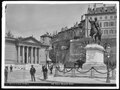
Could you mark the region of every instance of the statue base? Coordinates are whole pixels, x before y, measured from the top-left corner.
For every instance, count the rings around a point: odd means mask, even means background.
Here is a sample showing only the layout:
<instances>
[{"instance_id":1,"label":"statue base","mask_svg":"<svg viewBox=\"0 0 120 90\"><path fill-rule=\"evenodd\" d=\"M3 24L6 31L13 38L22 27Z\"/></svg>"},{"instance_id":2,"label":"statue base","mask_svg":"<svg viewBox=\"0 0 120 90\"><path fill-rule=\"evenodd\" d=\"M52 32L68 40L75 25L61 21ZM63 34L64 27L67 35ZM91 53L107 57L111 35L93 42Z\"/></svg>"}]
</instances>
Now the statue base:
<instances>
[{"instance_id":1,"label":"statue base","mask_svg":"<svg viewBox=\"0 0 120 90\"><path fill-rule=\"evenodd\" d=\"M83 64L83 67L81 67L85 70L87 70L91 68L92 67L93 67L98 70L106 70L106 65L103 63L98 63L94 62L96 63L87 63Z\"/></svg>"},{"instance_id":2,"label":"statue base","mask_svg":"<svg viewBox=\"0 0 120 90\"><path fill-rule=\"evenodd\" d=\"M83 64L83 69L91 69L89 68L93 67L97 69L106 69L106 65L104 63L104 50L103 46L99 45L95 43L91 43L93 44L89 44L85 47L86 51L86 62L87 63Z\"/></svg>"}]
</instances>

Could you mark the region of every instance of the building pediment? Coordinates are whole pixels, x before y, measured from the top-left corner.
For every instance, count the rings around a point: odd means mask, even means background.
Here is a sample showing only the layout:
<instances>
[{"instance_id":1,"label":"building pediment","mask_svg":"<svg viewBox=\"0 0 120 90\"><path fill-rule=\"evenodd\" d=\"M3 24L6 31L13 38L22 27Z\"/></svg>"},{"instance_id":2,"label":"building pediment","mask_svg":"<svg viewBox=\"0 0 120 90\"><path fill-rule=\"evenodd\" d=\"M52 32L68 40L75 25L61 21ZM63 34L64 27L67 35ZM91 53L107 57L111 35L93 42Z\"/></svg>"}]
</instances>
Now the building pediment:
<instances>
[{"instance_id":1,"label":"building pediment","mask_svg":"<svg viewBox=\"0 0 120 90\"><path fill-rule=\"evenodd\" d=\"M25 40L22 42L34 43L39 43L34 40L30 39L29 40Z\"/></svg>"},{"instance_id":2,"label":"building pediment","mask_svg":"<svg viewBox=\"0 0 120 90\"><path fill-rule=\"evenodd\" d=\"M41 46L41 42L36 39L33 37L26 37L28 38L24 38L19 42L24 43L28 43L31 44L29 43L34 44L40 44Z\"/></svg>"}]
</instances>

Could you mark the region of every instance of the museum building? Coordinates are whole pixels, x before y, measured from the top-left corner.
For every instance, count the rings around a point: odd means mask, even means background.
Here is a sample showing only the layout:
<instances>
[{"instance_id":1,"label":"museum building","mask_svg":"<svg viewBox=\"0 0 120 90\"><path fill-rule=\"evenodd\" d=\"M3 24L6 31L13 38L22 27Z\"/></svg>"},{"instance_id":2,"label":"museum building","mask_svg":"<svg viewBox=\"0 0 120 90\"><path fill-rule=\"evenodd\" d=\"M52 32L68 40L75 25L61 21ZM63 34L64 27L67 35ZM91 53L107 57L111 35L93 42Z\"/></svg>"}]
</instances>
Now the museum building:
<instances>
[{"instance_id":1,"label":"museum building","mask_svg":"<svg viewBox=\"0 0 120 90\"><path fill-rule=\"evenodd\" d=\"M46 48L50 47L48 45L44 45L44 43L42 43L36 39L32 36L29 37L24 38L20 38L6 37L5 38L5 64L13 64L15 65L20 64L18 65L27 64L41 64L46 63L46 54L45 52Z\"/></svg>"}]
</instances>

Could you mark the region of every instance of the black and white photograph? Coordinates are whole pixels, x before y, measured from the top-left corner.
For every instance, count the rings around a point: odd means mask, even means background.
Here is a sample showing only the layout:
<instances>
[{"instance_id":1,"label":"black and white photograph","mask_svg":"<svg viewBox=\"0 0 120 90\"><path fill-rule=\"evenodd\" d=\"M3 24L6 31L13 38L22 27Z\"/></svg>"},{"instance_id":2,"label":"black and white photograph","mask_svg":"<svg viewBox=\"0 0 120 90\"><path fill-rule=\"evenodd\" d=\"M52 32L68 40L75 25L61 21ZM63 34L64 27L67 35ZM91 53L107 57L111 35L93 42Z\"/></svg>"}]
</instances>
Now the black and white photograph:
<instances>
[{"instance_id":1,"label":"black and white photograph","mask_svg":"<svg viewBox=\"0 0 120 90\"><path fill-rule=\"evenodd\" d=\"M45 89L52 88L77 88L82 89L80 88L91 89L119 89L119 2L117 1L56 1L3 1L2 4L2 65L2 71L1 76L2 84L1 82L2 88L47 88Z\"/></svg>"}]
</instances>

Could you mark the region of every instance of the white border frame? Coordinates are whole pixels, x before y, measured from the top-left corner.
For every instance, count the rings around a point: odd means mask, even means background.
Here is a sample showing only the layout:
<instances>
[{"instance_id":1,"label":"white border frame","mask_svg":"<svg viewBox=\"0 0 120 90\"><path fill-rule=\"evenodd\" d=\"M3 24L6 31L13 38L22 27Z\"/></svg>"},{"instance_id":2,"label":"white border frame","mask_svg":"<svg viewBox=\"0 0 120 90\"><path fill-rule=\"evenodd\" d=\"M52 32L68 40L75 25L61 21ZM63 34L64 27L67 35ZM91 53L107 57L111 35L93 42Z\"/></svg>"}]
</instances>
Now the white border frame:
<instances>
[{"instance_id":1,"label":"white border frame","mask_svg":"<svg viewBox=\"0 0 120 90\"><path fill-rule=\"evenodd\" d=\"M2 82L1 84L2 88L17 88L15 89L19 88L23 89L21 88L28 88L30 89L33 88L31 89L36 88L61 88L61 89L65 88L76 89L80 88L81 89L98 89L96 88L101 89L118 89L119 87L119 1L3 1L2 4L2 76L1 78ZM88 3L102 3L109 4L113 3L111 4L116 4L117 10L117 43L116 41L117 45L116 43L117 47L117 51L116 49L117 53L117 60L116 75L116 82L117 86L115 87L95 87L97 86L93 87L77 87L79 86L75 87L75 86L73 87L69 86L71 87L67 86L63 87L64 86L60 87L62 86L54 86L56 87L52 86L31 86L27 87L23 86L4 86L4 68L5 60L4 62L5 58L5 8L6 4L85 4Z\"/></svg>"}]
</instances>

